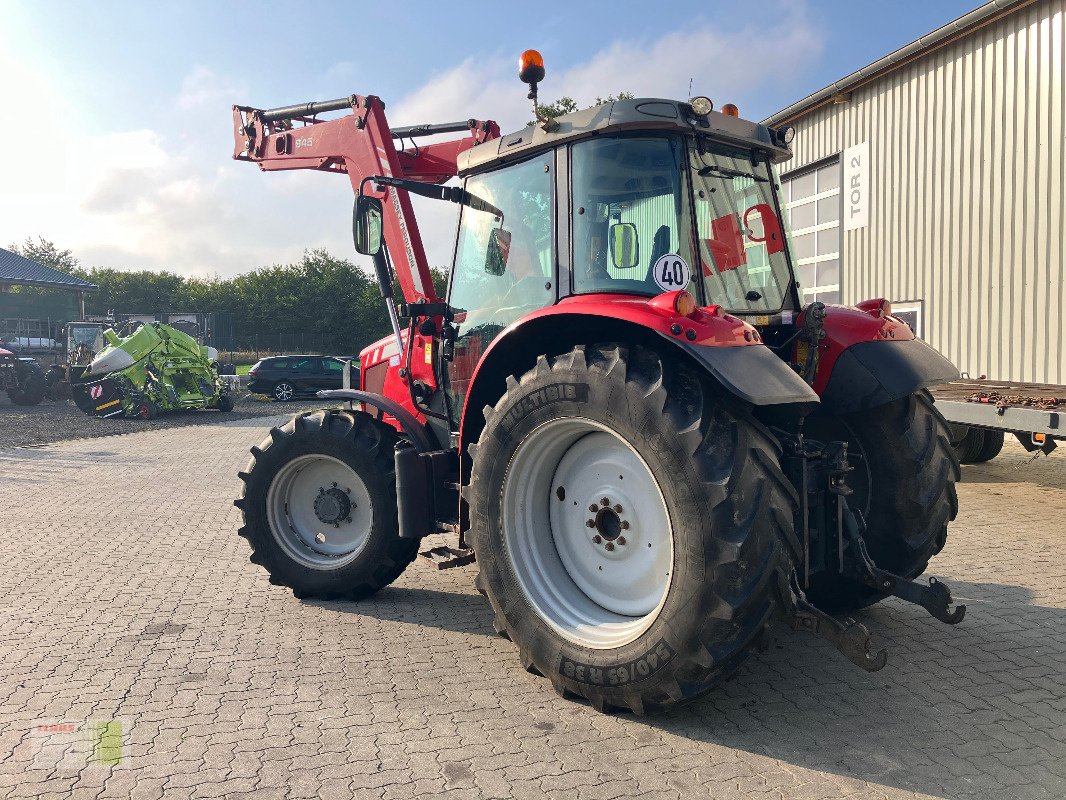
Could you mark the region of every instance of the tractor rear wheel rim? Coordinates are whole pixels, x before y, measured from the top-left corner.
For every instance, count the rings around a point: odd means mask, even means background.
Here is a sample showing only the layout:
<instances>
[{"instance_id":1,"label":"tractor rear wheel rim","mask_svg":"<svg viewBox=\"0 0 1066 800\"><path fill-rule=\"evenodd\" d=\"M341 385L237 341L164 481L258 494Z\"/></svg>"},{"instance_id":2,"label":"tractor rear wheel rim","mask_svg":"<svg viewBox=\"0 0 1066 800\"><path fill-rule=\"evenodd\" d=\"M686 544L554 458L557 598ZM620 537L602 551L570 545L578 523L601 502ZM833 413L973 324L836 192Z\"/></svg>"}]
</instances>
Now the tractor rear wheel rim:
<instances>
[{"instance_id":1,"label":"tractor rear wheel rim","mask_svg":"<svg viewBox=\"0 0 1066 800\"><path fill-rule=\"evenodd\" d=\"M353 469L338 459L325 455L309 454L294 459L283 466L272 480L267 495L268 521L273 538L284 552L295 561L311 569L330 570L342 567L352 562L364 549L370 537L373 523L373 507L366 485Z\"/></svg>"},{"instance_id":2,"label":"tractor rear wheel rim","mask_svg":"<svg viewBox=\"0 0 1066 800\"><path fill-rule=\"evenodd\" d=\"M663 492L652 471L633 445L605 426L586 418L567 418L546 423L529 434L519 445L509 465L502 490L504 543L519 587L537 614L563 637L583 646L601 649L616 648L635 640L653 625L667 598L673 566L673 532Z\"/></svg>"}]
</instances>

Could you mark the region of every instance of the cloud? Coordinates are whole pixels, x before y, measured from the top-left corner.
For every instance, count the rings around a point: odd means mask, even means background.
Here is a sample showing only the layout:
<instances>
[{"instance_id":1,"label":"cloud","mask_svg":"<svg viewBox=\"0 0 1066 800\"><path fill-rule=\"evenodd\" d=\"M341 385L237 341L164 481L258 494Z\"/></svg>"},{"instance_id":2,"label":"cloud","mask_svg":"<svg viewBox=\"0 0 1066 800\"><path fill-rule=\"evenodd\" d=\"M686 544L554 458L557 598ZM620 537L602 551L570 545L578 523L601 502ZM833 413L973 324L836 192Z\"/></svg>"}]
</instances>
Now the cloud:
<instances>
[{"instance_id":1,"label":"cloud","mask_svg":"<svg viewBox=\"0 0 1066 800\"><path fill-rule=\"evenodd\" d=\"M212 70L203 66L197 66L183 79L176 101L176 106L185 111L212 106L226 107L234 103L233 98L246 95L246 87L228 79L220 77Z\"/></svg>"},{"instance_id":2,"label":"cloud","mask_svg":"<svg viewBox=\"0 0 1066 800\"><path fill-rule=\"evenodd\" d=\"M691 78L694 94L707 94L719 106L732 101L745 108L745 98L780 79L784 64L792 76L813 67L824 50L823 34L806 20L801 5L783 7L776 26L755 25L736 31L723 31L709 25L687 28L653 39L632 39L614 42L573 67L553 73L549 58L547 79L539 86L542 102L569 95L581 106L591 105L595 99L624 91L640 96L685 98ZM523 127L532 117L531 104L517 76L515 58L501 56L488 59L468 59L431 77L424 85L388 108L390 125L448 121L465 116L496 119L505 133ZM416 207L430 265L446 265L451 257L455 219L454 210L425 201ZM773 42L773 58L767 58L767 42Z\"/></svg>"},{"instance_id":3,"label":"cloud","mask_svg":"<svg viewBox=\"0 0 1066 800\"><path fill-rule=\"evenodd\" d=\"M822 34L794 9L785 12L776 26L757 25L726 33L710 25L683 29L652 39L618 40L592 55L587 61L554 73L549 60L547 77L540 86L541 100L570 96L582 106L592 105L596 98L627 91L639 96L685 98L691 78L694 94L707 94L720 105L728 101L739 102L745 95L781 78L783 64L791 74L804 71L818 61L825 47ZM504 131L518 129L531 118L531 105L517 76L515 58L501 56L490 59L470 59L434 75L425 85L390 107L390 122L405 124L448 120L472 115L497 119ZM767 58L767 42L773 42L773 58Z\"/></svg>"},{"instance_id":4,"label":"cloud","mask_svg":"<svg viewBox=\"0 0 1066 800\"><path fill-rule=\"evenodd\" d=\"M88 135L64 103L61 81L55 84L0 52L0 108L34 108L34 159L15 147L0 152L0 243L42 235L75 252L85 264L126 268L166 268L189 275L233 274L263 265L296 261L306 248L322 247L354 259L350 238L351 188L345 177L291 171L265 175L252 165L231 161L230 104L251 94L239 80L198 64L182 78L163 114L147 127ZM819 58L824 46L821 34L790 6L783 7L774 26L757 25L729 32L696 23L659 37L636 37L610 43L579 64L550 72L541 87L543 100L569 95L583 105L622 89L643 96L684 97L692 77L694 92L707 94L720 104L731 100L745 109L745 98L782 79L782 64L793 75L804 72ZM450 121L471 116L496 119L505 131L521 128L531 117L530 104L516 75L513 56L500 54L467 59L438 71L422 86L387 105L391 124ZM450 262L456 215L455 206L415 198L415 208L430 264L442 266ZM325 70L325 82L345 81L356 67L342 60ZM773 58L767 58L767 42L773 42Z\"/></svg>"}]
</instances>

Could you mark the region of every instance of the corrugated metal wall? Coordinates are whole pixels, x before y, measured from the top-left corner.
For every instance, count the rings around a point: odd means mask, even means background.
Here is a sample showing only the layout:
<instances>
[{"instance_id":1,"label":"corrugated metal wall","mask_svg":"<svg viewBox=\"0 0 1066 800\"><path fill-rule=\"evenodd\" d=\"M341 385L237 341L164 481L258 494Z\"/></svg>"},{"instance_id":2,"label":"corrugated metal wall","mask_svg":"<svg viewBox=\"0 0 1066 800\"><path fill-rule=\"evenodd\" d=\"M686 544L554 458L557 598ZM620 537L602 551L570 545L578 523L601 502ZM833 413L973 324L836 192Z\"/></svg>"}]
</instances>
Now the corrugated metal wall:
<instances>
[{"instance_id":1,"label":"corrugated metal wall","mask_svg":"<svg viewBox=\"0 0 1066 800\"><path fill-rule=\"evenodd\" d=\"M922 300L924 338L972 376L1066 384L1066 353L1063 326L1066 295L1063 236L1066 225L1066 101L1064 39L1066 32L1066 0L1040 0L852 92L849 103L822 107L796 121L795 159L783 167L788 171L839 153L852 144L869 141L871 196L869 226L844 233L841 297L846 304L881 295L896 301Z\"/></svg>"}]
</instances>

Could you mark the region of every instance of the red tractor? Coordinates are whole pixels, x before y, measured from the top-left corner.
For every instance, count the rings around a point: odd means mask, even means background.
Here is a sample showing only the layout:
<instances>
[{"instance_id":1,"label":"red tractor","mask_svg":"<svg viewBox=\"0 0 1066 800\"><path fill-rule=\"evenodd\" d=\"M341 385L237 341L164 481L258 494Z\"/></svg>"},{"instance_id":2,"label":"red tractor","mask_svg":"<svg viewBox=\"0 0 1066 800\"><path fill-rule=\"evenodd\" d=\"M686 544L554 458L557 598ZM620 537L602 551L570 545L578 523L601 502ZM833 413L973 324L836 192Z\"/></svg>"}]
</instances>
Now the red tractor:
<instances>
[{"instance_id":1,"label":"red tractor","mask_svg":"<svg viewBox=\"0 0 1066 800\"><path fill-rule=\"evenodd\" d=\"M238 501L253 560L299 597L361 599L389 585L415 559L423 536L443 533L457 540L424 553L443 567L477 562L476 585L492 605L496 630L516 643L524 668L547 677L558 692L587 698L596 708L650 712L700 696L735 671L776 618L825 638L865 670L881 669L887 654L871 652L864 626L832 617L895 595L954 625L963 617L943 582L914 582L945 544L948 523L956 516L959 469L946 426L926 388L958 377L954 367L895 318L884 299L847 307L801 304L773 167L790 158L793 128L775 129L741 119L731 104L718 113L707 98L619 100L538 123L502 137L495 122L478 120L390 129L379 97L355 96L270 110L234 106L235 157L269 170L310 169L348 175L356 194L353 223L356 251L372 257L394 332L361 353L360 387L319 393L349 405L297 415L254 448ZM411 193L458 203L460 212L447 297L436 296L409 198ZM519 64L534 104L544 62L529 50ZM418 145L418 138L449 132L464 136ZM337 120L318 119L331 110L351 112ZM392 300L394 275L406 302Z\"/></svg>"}]
</instances>

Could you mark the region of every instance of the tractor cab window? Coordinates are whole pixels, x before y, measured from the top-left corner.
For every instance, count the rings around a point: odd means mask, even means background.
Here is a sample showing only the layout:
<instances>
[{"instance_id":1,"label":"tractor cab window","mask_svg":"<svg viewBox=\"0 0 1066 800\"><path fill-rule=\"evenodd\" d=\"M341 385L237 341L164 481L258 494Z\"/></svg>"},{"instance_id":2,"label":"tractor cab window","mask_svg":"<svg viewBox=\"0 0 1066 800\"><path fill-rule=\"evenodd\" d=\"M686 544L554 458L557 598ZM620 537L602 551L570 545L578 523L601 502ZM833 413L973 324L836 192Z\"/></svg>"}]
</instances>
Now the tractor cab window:
<instances>
[{"instance_id":1,"label":"tractor cab window","mask_svg":"<svg viewBox=\"0 0 1066 800\"><path fill-rule=\"evenodd\" d=\"M484 203L478 208L462 206L448 301L454 311L458 332L453 358L448 367L448 394L456 418L461 411L469 381L482 353L503 328L528 313L552 303L554 298L554 233L552 219L553 153L548 153L533 159L467 179L465 189Z\"/></svg>"},{"instance_id":2,"label":"tractor cab window","mask_svg":"<svg viewBox=\"0 0 1066 800\"><path fill-rule=\"evenodd\" d=\"M573 280L576 293L609 292L656 295L670 289L693 289L692 284L673 286L675 274L696 274L694 269L679 271L676 258L691 266L692 234L684 181L681 139L660 137L648 138L629 137L594 139L572 146L573 196L572 208L573 252Z\"/></svg>"},{"instance_id":3,"label":"tractor cab window","mask_svg":"<svg viewBox=\"0 0 1066 800\"><path fill-rule=\"evenodd\" d=\"M782 310L792 274L786 256L783 226L777 215L773 194L774 178L765 159L752 163L751 152L739 151L698 139L693 142L690 157L700 255L700 271L703 277L707 302L721 305L737 313L766 313Z\"/></svg>"}]
</instances>

